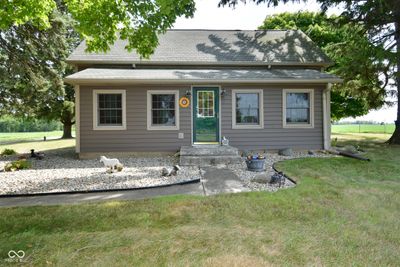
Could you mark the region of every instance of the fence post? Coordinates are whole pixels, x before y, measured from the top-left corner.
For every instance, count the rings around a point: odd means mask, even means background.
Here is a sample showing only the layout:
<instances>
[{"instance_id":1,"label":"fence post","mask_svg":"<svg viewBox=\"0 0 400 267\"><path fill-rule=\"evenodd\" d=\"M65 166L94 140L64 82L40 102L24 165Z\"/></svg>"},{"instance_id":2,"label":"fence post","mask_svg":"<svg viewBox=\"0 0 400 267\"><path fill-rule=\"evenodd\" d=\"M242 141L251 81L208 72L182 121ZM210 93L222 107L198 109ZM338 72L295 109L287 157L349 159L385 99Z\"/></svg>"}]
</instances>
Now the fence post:
<instances>
[{"instance_id":1,"label":"fence post","mask_svg":"<svg viewBox=\"0 0 400 267\"><path fill-rule=\"evenodd\" d=\"M359 133L361 133L361 124L359 124Z\"/></svg>"}]
</instances>

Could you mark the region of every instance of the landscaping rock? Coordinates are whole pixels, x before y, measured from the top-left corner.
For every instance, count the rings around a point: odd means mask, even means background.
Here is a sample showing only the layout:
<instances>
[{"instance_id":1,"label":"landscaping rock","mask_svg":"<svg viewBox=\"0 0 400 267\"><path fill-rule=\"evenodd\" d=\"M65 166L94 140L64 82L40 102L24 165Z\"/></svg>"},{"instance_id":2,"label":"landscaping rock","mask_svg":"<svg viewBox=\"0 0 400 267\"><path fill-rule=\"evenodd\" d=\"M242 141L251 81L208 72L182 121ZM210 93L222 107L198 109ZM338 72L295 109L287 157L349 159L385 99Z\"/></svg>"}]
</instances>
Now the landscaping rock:
<instances>
[{"instance_id":1,"label":"landscaping rock","mask_svg":"<svg viewBox=\"0 0 400 267\"><path fill-rule=\"evenodd\" d=\"M253 191L267 191L274 192L281 189L285 188L289 188L295 186L295 183L285 177L281 184L277 183L273 183L267 182L265 184L261 174L265 174L269 177L266 177L267 181L276 173L273 168L273 164L280 161L295 158L305 158L328 157L333 157L330 154L316 153L313 155L308 154L307 151L293 151L293 154L290 156L282 156L277 153L265 153L265 171L260 173L248 171L246 165L245 160L241 161L240 163L227 165L227 167L233 171L242 181L245 187L247 187ZM262 178L260 180L255 177ZM256 181L258 180L262 183Z\"/></svg>"},{"instance_id":2,"label":"landscaping rock","mask_svg":"<svg viewBox=\"0 0 400 267\"><path fill-rule=\"evenodd\" d=\"M284 156L292 156L293 152L294 151L290 148L283 148L285 149L280 149L278 152L279 155Z\"/></svg>"},{"instance_id":3,"label":"landscaping rock","mask_svg":"<svg viewBox=\"0 0 400 267\"><path fill-rule=\"evenodd\" d=\"M246 157L250 155L252 155L251 151L247 150L243 150L242 155L242 157Z\"/></svg>"},{"instance_id":4,"label":"landscaping rock","mask_svg":"<svg viewBox=\"0 0 400 267\"><path fill-rule=\"evenodd\" d=\"M311 150L309 150L308 153L308 155L315 155L315 152Z\"/></svg>"},{"instance_id":5,"label":"landscaping rock","mask_svg":"<svg viewBox=\"0 0 400 267\"><path fill-rule=\"evenodd\" d=\"M285 177L282 172L278 172L274 173L271 177L270 181L271 183L275 183L282 184L286 178Z\"/></svg>"},{"instance_id":6,"label":"landscaping rock","mask_svg":"<svg viewBox=\"0 0 400 267\"><path fill-rule=\"evenodd\" d=\"M344 147L346 152L349 152L354 154L358 153L358 150L355 146L349 145Z\"/></svg>"},{"instance_id":7,"label":"landscaping rock","mask_svg":"<svg viewBox=\"0 0 400 267\"><path fill-rule=\"evenodd\" d=\"M170 176L172 172L173 169L172 168L168 168L164 167L161 172L161 175L164 176Z\"/></svg>"},{"instance_id":8,"label":"landscaping rock","mask_svg":"<svg viewBox=\"0 0 400 267\"><path fill-rule=\"evenodd\" d=\"M271 180L271 176L269 174L265 173L258 173L253 179L252 177L252 182L254 182L262 184L266 184L270 182Z\"/></svg>"},{"instance_id":9,"label":"landscaping rock","mask_svg":"<svg viewBox=\"0 0 400 267\"><path fill-rule=\"evenodd\" d=\"M171 166L177 165L179 159L172 157L143 157L121 158L120 160L123 165L123 171L119 172L116 170L111 173L106 173L101 163L96 159L77 159L73 150L62 150L55 152L46 152L47 157L42 160L31 160L32 168L10 172L2 172L0 175L0 195L15 194L22 194L52 192L81 191L133 188L164 185L175 183L201 178L198 167L185 166L179 169L175 175L169 176L161 176L161 171L164 166L173 169ZM11 160L7 159L0 162L0 169L3 169Z\"/></svg>"}]
</instances>

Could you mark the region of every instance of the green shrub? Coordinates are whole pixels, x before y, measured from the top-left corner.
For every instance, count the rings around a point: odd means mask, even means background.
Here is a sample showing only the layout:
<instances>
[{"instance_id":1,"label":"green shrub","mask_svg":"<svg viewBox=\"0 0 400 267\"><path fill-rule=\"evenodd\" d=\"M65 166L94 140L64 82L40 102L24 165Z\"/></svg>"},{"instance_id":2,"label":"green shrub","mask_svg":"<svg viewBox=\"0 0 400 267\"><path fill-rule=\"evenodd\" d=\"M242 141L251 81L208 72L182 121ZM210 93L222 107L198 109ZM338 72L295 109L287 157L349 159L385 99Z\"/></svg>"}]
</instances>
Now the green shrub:
<instances>
[{"instance_id":1,"label":"green shrub","mask_svg":"<svg viewBox=\"0 0 400 267\"><path fill-rule=\"evenodd\" d=\"M27 169L31 168L31 162L26 160L27 159L20 159L6 164L4 168L4 169L6 172L20 170Z\"/></svg>"},{"instance_id":2,"label":"green shrub","mask_svg":"<svg viewBox=\"0 0 400 267\"><path fill-rule=\"evenodd\" d=\"M1 153L2 156L10 155L14 155L17 154L15 150L11 149L9 149L5 148Z\"/></svg>"}]
</instances>

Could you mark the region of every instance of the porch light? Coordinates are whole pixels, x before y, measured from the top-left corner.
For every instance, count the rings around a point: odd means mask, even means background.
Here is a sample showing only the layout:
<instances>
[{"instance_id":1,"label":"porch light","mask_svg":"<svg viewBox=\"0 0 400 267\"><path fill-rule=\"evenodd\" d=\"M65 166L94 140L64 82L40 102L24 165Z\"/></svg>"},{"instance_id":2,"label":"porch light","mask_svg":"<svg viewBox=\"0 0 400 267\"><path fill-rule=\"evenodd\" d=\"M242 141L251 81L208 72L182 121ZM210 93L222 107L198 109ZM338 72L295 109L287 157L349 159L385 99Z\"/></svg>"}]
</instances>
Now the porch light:
<instances>
[{"instance_id":1,"label":"porch light","mask_svg":"<svg viewBox=\"0 0 400 267\"><path fill-rule=\"evenodd\" d=\"M221 96L221 97L225 95L226 91L225 89L222 89L220 94Z\"/></svg>"},{"instance_id":2,"label":"porch light","mask_svg":"<svg viewBox=\"0 0 400 267\"><path fill-rule=\"evenodd\" d=\"M186 96L189 97L191 96L191 90L187 90L186 92Z\"/></svg>"}]
</instances>

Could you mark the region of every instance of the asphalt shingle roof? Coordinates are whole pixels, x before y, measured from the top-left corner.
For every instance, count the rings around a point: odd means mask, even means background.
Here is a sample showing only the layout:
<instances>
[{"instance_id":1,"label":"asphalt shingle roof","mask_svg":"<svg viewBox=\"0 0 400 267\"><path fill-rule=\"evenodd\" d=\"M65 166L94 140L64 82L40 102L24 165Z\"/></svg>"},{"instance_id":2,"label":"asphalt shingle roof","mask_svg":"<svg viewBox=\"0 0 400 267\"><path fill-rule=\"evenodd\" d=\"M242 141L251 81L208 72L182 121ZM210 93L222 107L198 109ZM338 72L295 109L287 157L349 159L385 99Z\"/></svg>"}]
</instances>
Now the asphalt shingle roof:
<instances>
[{"instance_id":1,"label":"asphalt shingle roof","mask_svg":"<svg viewBox=\"0 0 400 267\"><path fill-rule=\"evenodd\" d=\"M159 45L150 59L142 59L134 52L128 52L125 48L127 41L121 40L116 41L108 53L85 53L86 45L83 41L69 57L67 61L71 63L129 63L136 64L141 63L168 64L223 64L238 63L259 64L301 64L326 65L330 63L329 58L312 42L310 38L300 31L286 30L210 30L169 30L164 34L159 36Z\"/></svg>"},{"instance_id":2,"label":"asphalt shingle roof","mask_svg":"<svg viewBox=\"0 0 400 267\"><path fill-rule=\"evenodd\" d=\"M190 70L186 69L111 69L89 68L65 77L65 82L76 84L89 83L94 81L99 82L138 82L151 83L170 82L175 83L202 82L224 82L229 83L246 82L253 83L261 82L265 83L280 82L284 83L301 82L319 83L338 82L342 81L334 75L322 72L312 69L271 69L253 70L217 69L194 69Z\"/></svg>"}]
</instances>

